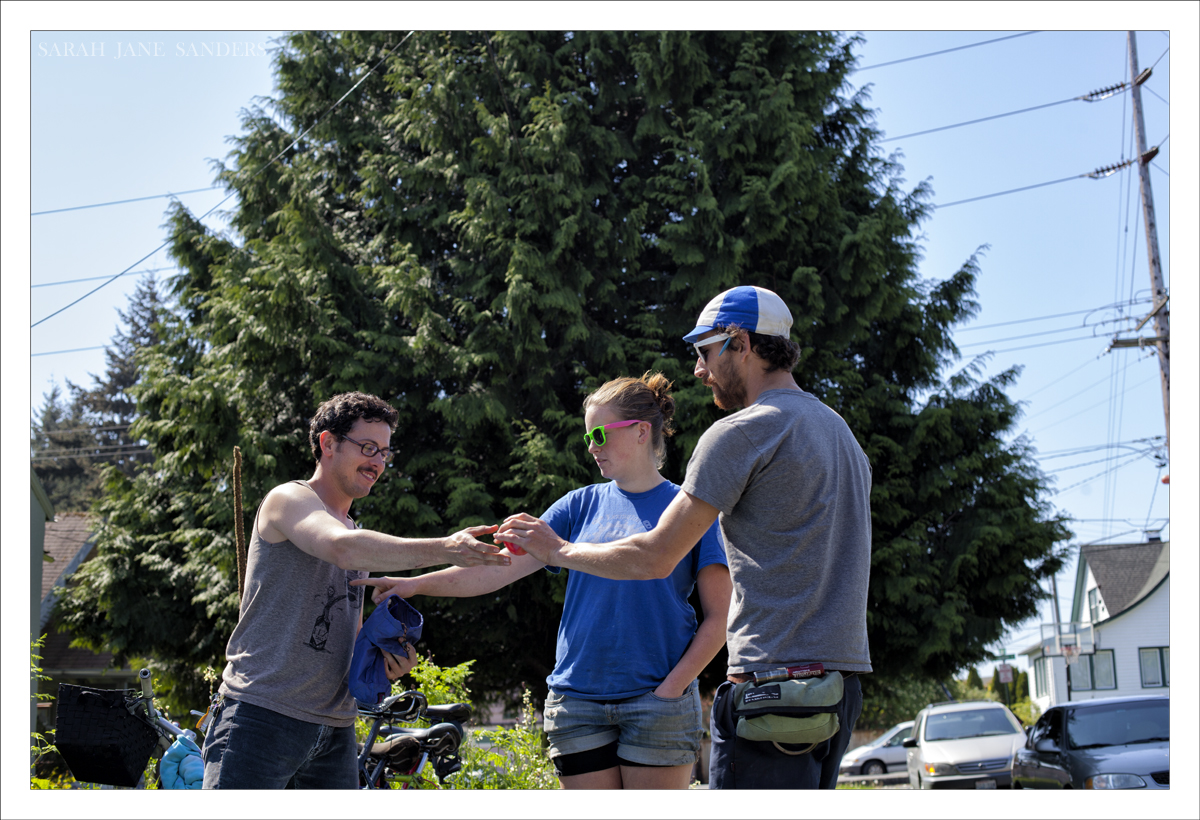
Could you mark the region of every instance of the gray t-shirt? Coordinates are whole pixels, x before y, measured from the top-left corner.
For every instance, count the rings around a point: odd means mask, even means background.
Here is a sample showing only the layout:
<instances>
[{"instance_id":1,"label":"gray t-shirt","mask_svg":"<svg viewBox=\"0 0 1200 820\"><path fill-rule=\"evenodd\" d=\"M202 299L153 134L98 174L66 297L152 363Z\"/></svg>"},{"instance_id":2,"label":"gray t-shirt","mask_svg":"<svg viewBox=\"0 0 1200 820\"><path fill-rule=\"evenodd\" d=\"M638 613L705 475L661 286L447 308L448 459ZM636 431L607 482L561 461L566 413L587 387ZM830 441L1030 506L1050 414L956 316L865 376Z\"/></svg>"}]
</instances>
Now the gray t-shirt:
<instances>
[{"instance_id":1,"label":"gray t-shirt","mask_svg":"<svg viewBox=\"0 0 1200 820\"><path fill-rule=\"evenodd\" d=\"M348 676L363 603L364 587L350 586L349 581L367 577L366 571L345 570L302 551L289 541L269 543L258 534L256 516L248 552L245 585L239 621L227 644L227 663L219 691L234 698L303 721L337 727L353 726L358 709L348 687Z\"/></svg>"},{"instance_id":2,"label":"gray t-shirt","mask_svg":"<svg viewBox=\"0 0 1200 820\"><path fill-rule=\"evenodd\" d=\"M717 508L734 588L727 626L729 673L746 673L805 662L822 662L831 670L871 672L866 627L866 611L871 551L870 490L871 474L868 460L843 419L808 392L784 389L763 392L755 404L718 421L703 434L687 467L683 490Z\"/></svg>"}]
</instances>

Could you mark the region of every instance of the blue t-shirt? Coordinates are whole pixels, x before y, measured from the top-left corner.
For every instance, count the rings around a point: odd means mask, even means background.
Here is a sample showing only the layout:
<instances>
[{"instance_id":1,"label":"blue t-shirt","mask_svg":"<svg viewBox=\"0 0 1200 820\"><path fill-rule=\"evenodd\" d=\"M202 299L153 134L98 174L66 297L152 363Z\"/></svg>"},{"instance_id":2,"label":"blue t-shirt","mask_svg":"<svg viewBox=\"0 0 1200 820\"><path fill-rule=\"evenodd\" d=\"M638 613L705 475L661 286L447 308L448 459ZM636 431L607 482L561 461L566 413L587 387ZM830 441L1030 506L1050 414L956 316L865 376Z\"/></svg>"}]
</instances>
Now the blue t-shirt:
<instances>
[{"instance_id":1,"label":"blue t-shirt","mask_svg":"<svg viewBox=\"0 0 1200 820\"><path fill-rule=\"evenodd\" d=\"M718 526L716 522L666 579L614 581L578 571L569 571L565 604L557 638L556 667L546 681L552 690L582 699L605 700L637 696L655 690L683 655L697 628L696 614L688 600L700 569L712 563L727 564ZM613 482L592 485L571 492L553 504L541 518L561 537L571 542L602 543L653 529L680 487L665 480L650 491L637 494L624 492Z\"/></svg>"}]
</instances>

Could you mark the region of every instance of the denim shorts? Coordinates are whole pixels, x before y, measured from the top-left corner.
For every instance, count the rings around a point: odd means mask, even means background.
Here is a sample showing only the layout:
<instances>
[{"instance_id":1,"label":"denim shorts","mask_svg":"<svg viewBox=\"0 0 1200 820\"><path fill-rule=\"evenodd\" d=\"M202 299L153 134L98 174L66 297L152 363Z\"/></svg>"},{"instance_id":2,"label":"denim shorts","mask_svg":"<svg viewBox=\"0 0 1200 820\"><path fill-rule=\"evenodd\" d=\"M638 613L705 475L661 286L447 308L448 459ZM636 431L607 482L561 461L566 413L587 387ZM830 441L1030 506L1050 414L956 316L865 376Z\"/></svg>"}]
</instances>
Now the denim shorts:
<instances>
[{"instance_id":1,"label":"denim shorts","mask_svg":"<svg viewBox=\"0 0 1200 820\"><path fill-rule=\"evenodd\" d=\"M621 701L608 703L569 696L551 690L545 704L544 725L549 741L549 754L551 758L592 750L618 741L618 756L632 762L652 766L688 765L695 762L702 736L702 714L697 681L693 680L682 696L675 698L659 698L651 692Z\"/></svg>"}]
</instances>

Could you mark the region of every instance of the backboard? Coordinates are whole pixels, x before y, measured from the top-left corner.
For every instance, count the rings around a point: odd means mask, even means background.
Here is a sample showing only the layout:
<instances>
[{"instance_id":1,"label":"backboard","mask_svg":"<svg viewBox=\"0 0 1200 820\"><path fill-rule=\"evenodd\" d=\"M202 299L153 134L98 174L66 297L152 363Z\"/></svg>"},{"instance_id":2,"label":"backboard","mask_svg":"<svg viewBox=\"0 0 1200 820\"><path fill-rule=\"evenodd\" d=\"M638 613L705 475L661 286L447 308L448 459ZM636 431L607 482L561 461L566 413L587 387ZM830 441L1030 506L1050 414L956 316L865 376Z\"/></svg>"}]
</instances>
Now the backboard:
<instances>
[{"instance_id":1,"label":"backboard","mask_svg":"<svg viewBox=\"0 0 1200 820\"><path fill-rule=\"evenodd\" d=\"M1043 654L1048 657L1062 657L1071 656L1070 661L1081 655L1090 655L1095 653L1094 631L1091 623L1072 622L1070 623L1046 623L1041 625Z\"/></svg>"}]
</instances>

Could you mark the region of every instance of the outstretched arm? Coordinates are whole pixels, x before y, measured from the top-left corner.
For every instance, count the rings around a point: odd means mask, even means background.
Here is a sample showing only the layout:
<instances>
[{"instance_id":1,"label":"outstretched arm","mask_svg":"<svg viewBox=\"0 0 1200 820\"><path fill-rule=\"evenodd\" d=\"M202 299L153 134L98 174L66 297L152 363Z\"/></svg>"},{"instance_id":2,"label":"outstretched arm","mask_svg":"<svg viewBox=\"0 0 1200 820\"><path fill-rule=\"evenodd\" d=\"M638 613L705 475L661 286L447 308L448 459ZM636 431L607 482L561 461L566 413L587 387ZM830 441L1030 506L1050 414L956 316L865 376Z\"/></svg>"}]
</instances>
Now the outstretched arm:
<instances>
[{"instance_id":1,"label":"outstretched arm","mask_svg":"<svg viewBox=\"0 0 1200 820\"><path fill-rule=\"evenodd\" d=\"M495 531L496 526L468 528L443 538L403 538L372 530L350 529L328 511L314 492L298 484L284 484L269 493L259 513L258 526L260 535L269 542L290 541L304 552L345 569L376 571L402 570L449 563L459 566L506 565L512 559L495 545L478 541L478 537Z\"/></svg>"},{"instance_id":2,"label":"outstretched arm","mask_svg":"<svg viewBox=\"0 0 1200 820\"><path fill-rule=\"evenodd\" d=\"M496 591L542 568L543 564L530 555L512 556L512 563L506 566L455 567L414 577L380 577L351 581L352 585L376 587L371 596L377 605L392 594L407 598L417 595L449 597L472 597Z\"/></svg>"},{"instance_id":3,"label":"outstretched arm","mask_svg":"<svg viewBox=\"0 0 1200 820\"><path fill-rule=\"evenodd\" d=\"M510 516L500 526L495 538L514 543L547 565L577 570L601 577L619 580L637 580L665 578L700 539L718 517L717 508L681 490L664 512L653 530L602 544L572 543L563 540L545 523L525 513Z\"/></svg>"},{"instance_id":4,"label":"outstretched arm","mask_svg":"<svg viewBox=\"0 0 1200 820\"><path fill-rule=\"evenodd\" d=\"M712 660L726 641L727 618L732 594L732 584L727 566L721 564L709 564L701 569L697 578L697 586L703 612L703 620L683 656L654 692L660 697L673 698L681 696L686 688Z\"/></svg>"}]
</instances>

